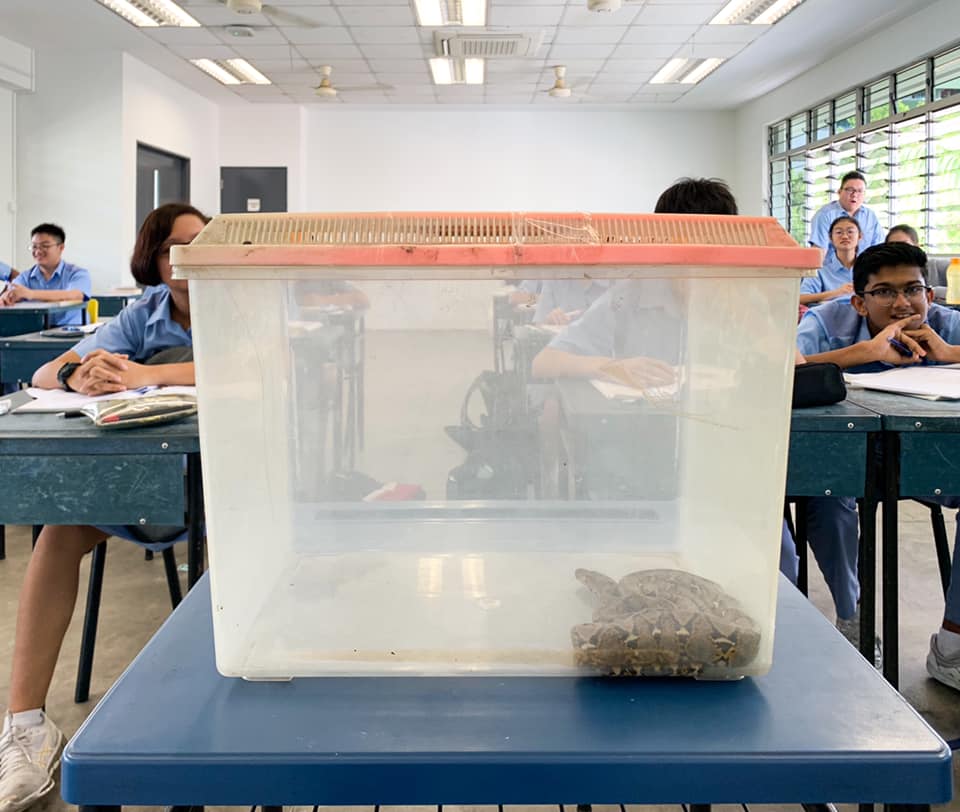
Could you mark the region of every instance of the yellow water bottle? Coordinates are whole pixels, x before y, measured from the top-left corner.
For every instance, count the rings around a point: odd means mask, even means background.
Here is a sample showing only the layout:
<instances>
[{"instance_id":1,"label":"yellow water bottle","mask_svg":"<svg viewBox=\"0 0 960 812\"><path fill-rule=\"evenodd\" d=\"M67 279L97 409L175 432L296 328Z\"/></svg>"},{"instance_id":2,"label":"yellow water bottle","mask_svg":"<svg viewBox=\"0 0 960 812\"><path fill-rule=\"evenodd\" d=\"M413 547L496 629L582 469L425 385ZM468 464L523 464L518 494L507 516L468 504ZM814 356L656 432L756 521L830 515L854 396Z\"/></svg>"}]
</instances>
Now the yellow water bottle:
<instances>
[{"instance_id":1,"label":"yellow water bottle","mask_svg":"<svg viewBox=\"0 0 960 812\"><path fill-rule=\"evenodd\" d=\"M949 305L960 305L960 258L955 258L951 259L946 274L947 279L946 302Z\"/></svg>"}]
</instances>

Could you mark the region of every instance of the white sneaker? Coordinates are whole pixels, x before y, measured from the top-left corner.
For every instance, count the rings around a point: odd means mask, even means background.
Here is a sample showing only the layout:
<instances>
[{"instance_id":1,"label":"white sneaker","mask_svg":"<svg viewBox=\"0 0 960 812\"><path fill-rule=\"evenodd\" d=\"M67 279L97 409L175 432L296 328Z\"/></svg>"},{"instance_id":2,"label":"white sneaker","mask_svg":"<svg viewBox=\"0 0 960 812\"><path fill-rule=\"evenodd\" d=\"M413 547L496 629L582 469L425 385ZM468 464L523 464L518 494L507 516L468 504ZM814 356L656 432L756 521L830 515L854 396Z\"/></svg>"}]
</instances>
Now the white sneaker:
<instances>
[{"instance_id":1,"label":"white sneaker","mask_svg":"<svg viewBox=\"0 0 960 812\"><path fill-rule=\"evenodd\" d=\"M13 726L11 714L6 713L3 723L3 731L0 735L0 812L19 812L29 807L54 787L53 773L59 763L60 753L63 742L63 734L45 714L42 725L34 727Z\"/></svg>"},{"instance_id":2,"label":"white sneaker","mask_svg":"<svg viewBox=\"0 0 960 812\"><path fill-rule=\"evenodd\" d=\"M936 633L931 636L930 649L926 661L926 668L930 677L960 692L960 652L950 657L942 654L938 646L938 637Z\"/></svg>"}]
</instances>

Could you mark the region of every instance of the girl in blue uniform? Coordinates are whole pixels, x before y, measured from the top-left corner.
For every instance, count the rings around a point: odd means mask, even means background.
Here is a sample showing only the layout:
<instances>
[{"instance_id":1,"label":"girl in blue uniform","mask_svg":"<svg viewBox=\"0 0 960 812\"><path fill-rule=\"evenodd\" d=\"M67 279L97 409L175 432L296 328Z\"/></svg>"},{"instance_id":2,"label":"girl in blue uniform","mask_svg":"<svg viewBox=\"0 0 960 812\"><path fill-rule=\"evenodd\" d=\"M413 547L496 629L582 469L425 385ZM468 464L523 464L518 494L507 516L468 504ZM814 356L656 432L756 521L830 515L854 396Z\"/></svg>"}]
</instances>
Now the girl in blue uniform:
<instances>
[{"instance_id":1,"label":"girl in blue uniform","mask_svg":"<svg viewBox=\"0 0 960 812\"><path fill-rule=\"evenodd\" d=\"M7 711L0 736L0 810L20 812L53 788L52 774L58 762L64 736L43 711L62 641L74 611L78 588L81 558L111 534L104 529L90 526L44 526L30 559L20 595ZM190 243L208 221L195 207L171 203L152 212L140 228L130 267L136 280L147 287L144 296L99 331L35 372L33 386L68 389L93 395L111 393L153 384L194 384L193 361L152 366L144 362L160 351L192 346L190 312L187 282L171 280L170 247Z\"/></svg>"}]
</instances>

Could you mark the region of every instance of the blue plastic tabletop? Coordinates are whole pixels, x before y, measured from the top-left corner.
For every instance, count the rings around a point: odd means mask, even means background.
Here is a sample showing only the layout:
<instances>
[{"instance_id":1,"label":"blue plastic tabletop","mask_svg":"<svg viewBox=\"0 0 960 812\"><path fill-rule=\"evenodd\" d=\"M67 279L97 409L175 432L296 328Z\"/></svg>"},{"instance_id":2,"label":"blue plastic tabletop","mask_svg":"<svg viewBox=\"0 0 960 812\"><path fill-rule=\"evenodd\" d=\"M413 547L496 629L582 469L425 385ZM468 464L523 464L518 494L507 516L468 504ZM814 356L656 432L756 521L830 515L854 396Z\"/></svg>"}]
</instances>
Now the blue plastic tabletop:
<instances>
[{"instance_id":1,"label":"blue plastic tabletop","mask_svg":"<svg viewBox=\"0 0 960 812\"><path fill-rule=\"evenodd\" d=\"M732 682L572 678L321 678L262 684L221 677L215 671L208 578L203 578L108 693L64 751L61 791L68 802L87 805L254 804L287 805L609 803L860 801L940 804L951 797L950 750L917 714L798 592L781 578L774 665L769 675ZM329 618L303 618L302 622L337 622Z\"/></svg>"}]
</instances>

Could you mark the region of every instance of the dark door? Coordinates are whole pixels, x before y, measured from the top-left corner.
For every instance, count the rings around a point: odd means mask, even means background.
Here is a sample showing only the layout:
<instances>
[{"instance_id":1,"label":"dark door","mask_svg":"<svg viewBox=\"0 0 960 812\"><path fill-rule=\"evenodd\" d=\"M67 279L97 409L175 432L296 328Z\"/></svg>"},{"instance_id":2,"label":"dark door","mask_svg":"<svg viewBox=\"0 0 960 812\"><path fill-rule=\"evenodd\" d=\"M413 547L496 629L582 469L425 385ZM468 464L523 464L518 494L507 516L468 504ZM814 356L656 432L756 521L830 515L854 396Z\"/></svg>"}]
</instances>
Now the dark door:
<instances>
[{"instance_id":1,"label":"dark door","mask_svg":"<svg viewBox=\"0 0 960 812\"><path fill-rule=\"evenodd\" d=\"M137 148L136 225L138 230L148 214L156 207L167 203L178 202L190 202L190 159L152 147L138 143Z\"/></svg>"},{"instance_id":2,"label":"dark door","mask_svg":"<svg viewBox=\"0 0 960 812\"><path fill-rule=\"evenodd\" d=\"M225 213L270 212L287 212L287 167L221 167L221 201L220 212Z\"/></svg>"}]
</instances>

